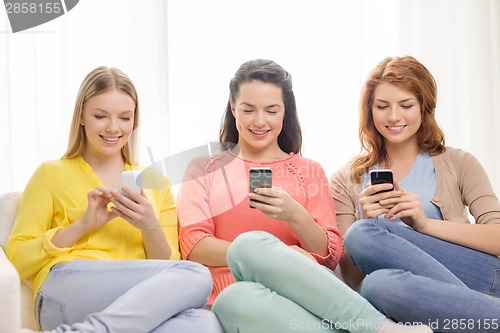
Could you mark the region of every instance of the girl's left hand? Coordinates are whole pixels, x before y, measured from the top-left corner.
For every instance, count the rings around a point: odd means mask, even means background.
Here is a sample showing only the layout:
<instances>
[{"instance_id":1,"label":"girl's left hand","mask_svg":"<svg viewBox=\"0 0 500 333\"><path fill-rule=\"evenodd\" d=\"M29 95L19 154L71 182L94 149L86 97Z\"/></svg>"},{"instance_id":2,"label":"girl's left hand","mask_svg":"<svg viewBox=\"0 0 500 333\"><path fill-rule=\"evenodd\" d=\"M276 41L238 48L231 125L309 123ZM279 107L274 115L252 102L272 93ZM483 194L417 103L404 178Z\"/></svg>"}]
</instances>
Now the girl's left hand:
<instances>
[{"instance_id":1,"label":"girl's left hand","mask_svg":"<svg viewBox=\"0 0 500 333\"><path fill-rule=\"evenodd\" d=\"M250 206L256 208L266 215L277 220L292 221L298 209L305 209L297 202L284 190L278 186L274 186L271 188L257 188L254 193L249 193Z\"/></svg>"},{"instance_id":2,"label":"girl's left hand","mask_svg":"<svg viewBox=\"0 0 500 333\"><path fill-rule=\"evenodd\" d=\"M405 223L417 231L426 224L427 218L422 208L420 198L417 194L403 190L395 181L395 189L401 191L401 196L381 200L379 204L386 205L395 205L386 213L385 217L390 220L395 220L399 218Z\"/></svg>"},{"instance_id":3,"label":"girl's left hand","mask_svg":"<svg viewBox=\"0 0 500 333\"><path fill-rule=\"evenodd\" d=\"M160 224L156 216L152 205L141 188L140 194L136 193L126 186L124 186L123 190L129 197L126 196L115 190L113 190L114 198L112 201L114 205L112 208L113 213L126 220L131 224L142 231L145 231L150 228L155 228Z\"/></svg>"}]
</instances>

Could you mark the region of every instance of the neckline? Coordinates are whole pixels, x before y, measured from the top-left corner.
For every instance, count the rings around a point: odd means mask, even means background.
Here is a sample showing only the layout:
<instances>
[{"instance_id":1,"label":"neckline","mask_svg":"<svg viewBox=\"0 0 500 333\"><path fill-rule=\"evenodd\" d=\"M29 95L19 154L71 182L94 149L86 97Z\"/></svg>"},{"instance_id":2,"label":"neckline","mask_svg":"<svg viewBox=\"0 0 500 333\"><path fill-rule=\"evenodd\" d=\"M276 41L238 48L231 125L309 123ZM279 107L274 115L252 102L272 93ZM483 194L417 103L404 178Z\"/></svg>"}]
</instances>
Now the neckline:
<instances>
[{"instance_id":1,"label":"neckline","mask_svg":"<svg viewBox=\"0 0 500 333\"><path fill-rule=\"evenodd\" d=\"M405 181L405 180L412 172L421 159L424 152L421 150L420 149L415 160L413 164L403 178L398 181L398 184L400 184ZM372 169L379 169L380 167L379 163L375 164Z\"/></svg>"},{"instance_id":2,"label":"neckline","mask_svg":"<svg viewBox=\"0 0 500 333\"><path fill-rule=\"evenodd\" d=\"M293 157L297 155L291 151L288 156L278 159L262 161L253 160L245 158L240 155L237 155L230 147L229 149L227 149L228 154L229 154L235 158L236 158L245 162L260 164L272 164L281 162L289 160L293 158Z\"/></svg>"}]
</instances>

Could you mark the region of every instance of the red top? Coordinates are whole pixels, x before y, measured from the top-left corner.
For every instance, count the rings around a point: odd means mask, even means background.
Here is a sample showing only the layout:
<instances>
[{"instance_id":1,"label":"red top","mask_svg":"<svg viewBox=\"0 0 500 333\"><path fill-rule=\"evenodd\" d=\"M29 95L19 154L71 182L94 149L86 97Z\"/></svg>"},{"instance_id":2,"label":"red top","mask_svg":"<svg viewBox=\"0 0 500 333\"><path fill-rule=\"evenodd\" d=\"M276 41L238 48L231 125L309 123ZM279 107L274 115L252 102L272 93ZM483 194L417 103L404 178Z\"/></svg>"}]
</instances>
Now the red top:
<instances>
[{"instance_id":1,"label":"red top","mask_svg":"<svg viewBox=\"0 0 500 333\"><path fill-rule=\"evenodd\" d=\"M337 228L334 204L328 180L322 167L317 162L292 153L284 159L267 162L245 160L230 151L226 151L215 157L201 157L192 161L179 192L177 203L180 228L179 239L182 257L186 258L197 243L205 237L214 237L231 242L240 234L248 231L261 230L273 234L286 244L301 246L287 222L271 219L256 209L250 208L248 204L249 178L248 174L250 167L270 167L273 171L272 180L274 185L279 186L306 209L314 220L324 229L328 236L328 256L322 256L311 253L319 263L333 270L340 260L342 249L342 236ZM213 303L216 296L228 285L235 282L228 267L209 267L215 285L209 299L209 304Z\"/></svg>"}]
</instances>

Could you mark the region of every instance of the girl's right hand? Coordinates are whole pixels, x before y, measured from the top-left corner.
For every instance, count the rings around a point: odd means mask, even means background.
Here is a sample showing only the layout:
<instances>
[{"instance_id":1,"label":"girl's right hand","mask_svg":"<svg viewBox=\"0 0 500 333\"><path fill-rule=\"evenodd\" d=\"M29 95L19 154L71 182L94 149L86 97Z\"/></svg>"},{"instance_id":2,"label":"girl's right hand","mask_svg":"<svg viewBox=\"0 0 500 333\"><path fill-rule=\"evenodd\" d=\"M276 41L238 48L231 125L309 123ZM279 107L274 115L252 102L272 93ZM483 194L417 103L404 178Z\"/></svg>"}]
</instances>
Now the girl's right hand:
<instances>
[{"instance_id":1,"label":"girl's right hand","mask_svg":"<svg viewBox=\"0 0 500 333\"><path fill-rule=\"evenodd\" d=\"M388 204L384 205L380 204L380 200L401 196L401 191L396 190L392 191L394 185L388 183L372 185L369 182L368 185L360 194L360 198L359 202L361 207L361 219L376 218L382 214L387 213L395 204ZM385 190L392 190L387 192L379 192Z\"/></svg>"},{"instance_id":2,"label":"girl's right hand","mask_svg":"<svg viewBox=\"0 0 500 333\"><path fill-rule=\"evenodd\" d=\"M80 221L79 221L84 229L90 232L99 228L115 217L116 217L116 214L108 209L108 204L112 201L114 197L111 190L107 188L102 186L98 186L92 191L87 194L88 201L88 205L86 210Z\"/></svg>"},{"instance_id":3,"label":"girl's right hand","mask_svg":"<svg viewBox=\"0 0 500 333\"><path fill-rule=\"evenodd\" d=\"M56 232L52 239L52 243L59 248L67 248L72 246L78 242L85 235L99 228L116 216L113 212L109 211L107 205L113 198L110 190L104 187L100 186L87 193L88 205L86 210L81 218Z\"/></svg>"}]
</instances>

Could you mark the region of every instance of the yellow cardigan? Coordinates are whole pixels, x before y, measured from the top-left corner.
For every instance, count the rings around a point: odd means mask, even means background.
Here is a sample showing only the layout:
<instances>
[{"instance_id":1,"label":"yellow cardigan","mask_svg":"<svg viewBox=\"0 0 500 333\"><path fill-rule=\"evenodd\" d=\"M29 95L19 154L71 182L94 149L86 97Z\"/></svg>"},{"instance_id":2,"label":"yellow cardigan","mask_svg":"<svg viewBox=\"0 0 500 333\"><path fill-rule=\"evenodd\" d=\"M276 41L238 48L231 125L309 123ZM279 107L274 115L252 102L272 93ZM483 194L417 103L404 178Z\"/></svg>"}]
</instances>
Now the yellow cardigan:
<instances>
[{"instance_id":1,"label":"yellow cardigan","mask_svg":"<svg viewBox=\"0 0 500 333\"><path fill-rule=\"evenodd\" d=\"M80 258L106 260L123 260L146 259L141 232L123 219L118 217L111 220L105 225L82 238L71 248L59 248L53 245L51 240L55 233L80 218L88 207L87 193L99 186L103 186L102 182L81 156L74 158L49 161L42 163L35 172L23 192L13 229L6 246L6 254L20 274L21 279L30 278L35 295L47 276L51 268L58 263L71 261ZM162 177L164 188L144 190L152 204L168 241L172 248L171 259L179 259L178 242L177 219L174 195L166 179ZM127 170L131 169L131 165L126 165Z\"/></svg>"}]
</instances>

